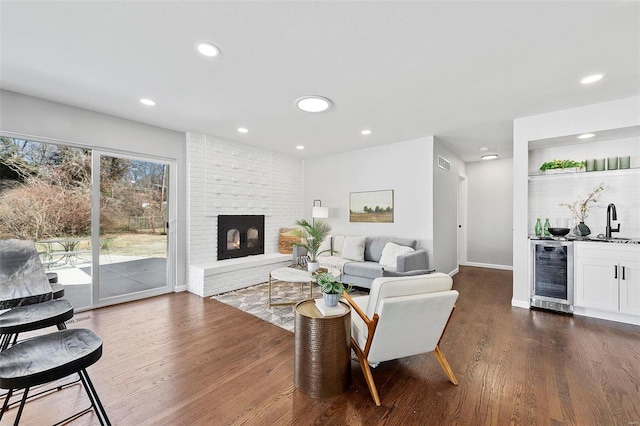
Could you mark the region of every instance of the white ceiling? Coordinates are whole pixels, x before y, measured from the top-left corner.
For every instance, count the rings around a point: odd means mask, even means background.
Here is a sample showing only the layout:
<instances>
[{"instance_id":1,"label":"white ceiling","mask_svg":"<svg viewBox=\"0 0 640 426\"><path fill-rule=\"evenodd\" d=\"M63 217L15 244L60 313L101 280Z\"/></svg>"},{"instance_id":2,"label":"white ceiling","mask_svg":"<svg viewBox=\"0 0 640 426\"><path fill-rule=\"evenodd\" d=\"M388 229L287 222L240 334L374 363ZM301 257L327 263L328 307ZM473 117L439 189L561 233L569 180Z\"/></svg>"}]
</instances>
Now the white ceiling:
<instances>
[{"instance_id":1,"label":"white ceiling","mask_svg":"<svg viewBox=\"0 0 640 426\"><path fill-rule=\"evenodd\" d=\"M465 161L478 161L482 145L506 158L512 155L512 119L640 94L640 1L518 1L430 2L300 1L295 2L191 1L1 1L0 6L1 32L1 88L183 132L193 131L302 157L317 156L434 135ZM311 94L325 95L336 104L330 111L318 114L303 113L293 106L294 99ZM197 41L209 41L221 48L221 55L214 59L202 57L194 48ZM590 86L581 86L579 79L595 72L606 73L605 80ZM137 100L144 96L158 101L156 108L143 107ZM366 127L374 132L367 137L359 133ZM246 135L236 132L240 126L250 129ZM295 145L305 145L305 151L296 151Z\"/></svg>"}]
</instances>

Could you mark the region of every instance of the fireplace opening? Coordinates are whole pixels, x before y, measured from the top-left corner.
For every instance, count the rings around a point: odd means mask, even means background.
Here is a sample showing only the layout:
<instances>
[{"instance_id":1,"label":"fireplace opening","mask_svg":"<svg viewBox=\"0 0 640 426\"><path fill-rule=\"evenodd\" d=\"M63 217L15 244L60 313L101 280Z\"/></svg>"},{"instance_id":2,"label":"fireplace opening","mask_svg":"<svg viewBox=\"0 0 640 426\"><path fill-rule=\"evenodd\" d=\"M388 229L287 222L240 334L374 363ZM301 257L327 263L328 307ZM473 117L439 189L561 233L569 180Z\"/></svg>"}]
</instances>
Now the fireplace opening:
<instances>
[{"instance_id":1,"label":"fireplace opening","mask_svg":"<svg viewBox=\"0 0 640 426\"><path fill-rule=\"evenodd\" d=\"M228 259L242 257L264 253L264 215L218 215L218 260Z\"/></svg>"}]
</instances>

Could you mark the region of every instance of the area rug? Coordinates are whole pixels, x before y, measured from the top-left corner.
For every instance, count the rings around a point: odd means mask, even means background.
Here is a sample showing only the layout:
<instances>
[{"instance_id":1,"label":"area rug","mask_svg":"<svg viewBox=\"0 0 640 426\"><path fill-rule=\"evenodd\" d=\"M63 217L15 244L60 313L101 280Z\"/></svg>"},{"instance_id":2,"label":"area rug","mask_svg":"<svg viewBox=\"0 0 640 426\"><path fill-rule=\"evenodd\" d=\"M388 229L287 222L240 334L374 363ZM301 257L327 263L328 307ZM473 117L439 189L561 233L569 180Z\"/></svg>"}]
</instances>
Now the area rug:
<instances>
[{"instance_id":1,"label":"area rug","mask_svg":"<svg viewBox=\"0 0 640 426\"><path fill-rule=\"evenodd\" d=\"M271 323L291 332L294 332L294 309L295 305L281 306L274 306L268 309L268 283L264 283L233 291L212 296L211 298L221 302ZM307 283L301 287L300 283L292 283L276 281L272 285L272 293L271 295L272 303L293 302L297 302L309 298L309 288ZM321 298L322 296L318 286L314 284L313 293L313 298ZM368 294L364 291L353 288L351 294L355 296Z\"/></svg>"}]
</instances>

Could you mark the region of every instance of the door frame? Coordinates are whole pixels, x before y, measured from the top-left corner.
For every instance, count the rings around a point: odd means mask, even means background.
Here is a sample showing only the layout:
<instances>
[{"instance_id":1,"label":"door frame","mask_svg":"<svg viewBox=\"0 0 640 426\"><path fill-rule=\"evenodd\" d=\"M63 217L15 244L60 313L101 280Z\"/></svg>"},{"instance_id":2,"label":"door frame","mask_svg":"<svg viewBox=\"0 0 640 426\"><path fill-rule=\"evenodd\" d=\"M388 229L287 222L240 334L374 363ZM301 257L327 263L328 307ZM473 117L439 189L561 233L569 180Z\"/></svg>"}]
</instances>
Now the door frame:
<instances>
[{"instance_id":1,"label":"door frame","mask_svg":"<svg viewBox=\"0 0 640 426\"><path fill-rule=\"evenodd\" d=\"M100 307L123 303L173 292L176 285L176 232L174 224L177 216L177 207L175 197L177 185L176 180L176 162L151 156L135 154L126 154L97 148L93 148L92 153L92 243L92 265L91 308ZM100 159L101 155L112 156L132 160L153 162L167 164L169 171L167 209L167 257L166 286L134 293L102 299L99 296L100 274L99 262L100 248Z\"/></svg>"}]
</instances>

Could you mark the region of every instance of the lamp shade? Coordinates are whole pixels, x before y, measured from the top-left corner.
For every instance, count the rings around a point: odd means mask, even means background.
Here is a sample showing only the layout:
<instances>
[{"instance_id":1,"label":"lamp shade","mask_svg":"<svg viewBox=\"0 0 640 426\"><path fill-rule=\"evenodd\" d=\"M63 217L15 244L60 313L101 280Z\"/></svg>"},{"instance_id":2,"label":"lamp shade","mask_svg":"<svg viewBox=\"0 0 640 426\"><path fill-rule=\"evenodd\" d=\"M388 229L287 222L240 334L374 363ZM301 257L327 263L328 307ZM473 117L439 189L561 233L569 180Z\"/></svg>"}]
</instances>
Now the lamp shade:
<instances>
[{"instance_id":1,"label":"lamp shade","mask_svg":"<svg viewBox=\"0 0 640 426\"><path fill-rule=\"evenodd\" d=\"M318 207L314 206L312 212L312 217L315 218L328 218L329 216L329 208L327 207Z\"/></svg>"}]
</instances>

